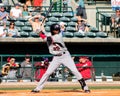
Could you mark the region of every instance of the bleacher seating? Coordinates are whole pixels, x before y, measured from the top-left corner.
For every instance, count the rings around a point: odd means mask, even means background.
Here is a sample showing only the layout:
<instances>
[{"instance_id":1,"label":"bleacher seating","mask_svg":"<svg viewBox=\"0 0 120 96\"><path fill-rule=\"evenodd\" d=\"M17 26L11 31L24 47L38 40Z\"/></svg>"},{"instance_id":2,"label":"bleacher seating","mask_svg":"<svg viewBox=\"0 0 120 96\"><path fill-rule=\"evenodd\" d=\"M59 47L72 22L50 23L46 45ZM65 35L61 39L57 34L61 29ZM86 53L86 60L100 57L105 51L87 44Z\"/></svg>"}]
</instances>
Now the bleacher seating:
<instances>
[{"instance_id":1,"label":"bleacher seating","mask_svg":"<svg viewBox=\"0 0 120 96\"><path fill-rule=\"evenodd\" d=\"M45 26L45 30L46 32L50 32L50 27L49 26Z\"/></svg>"},{"instance_id":2,"label":"bleacher seating","mask_svg":"<svg viewBox=\"0 0 120 96\"><path fill-rule=\"evenodd\" d=\"M108 37L108 34L105 32L97 32L96 35L98 37L104 38Z\"/></svg>"},{"instance_id":3,"label":"bleacher seating","mask_svg":"<svg viewBox=\"0 0 120 96\"><path fill-rule=\"evenodd\" d=\"M30 37L35 37L36 38L40 36L38 34L34 32L30 32Z\"/></svg>"},{"instance_id":4,"label":"bleacher seating","mask_svg":"<svg viewBox=\"0 0 120 96\"><path fill-rule=\"evenodd\" d=\"M54 22L59 22L59 19L56 17L51 17L50 16L49 21Z\"/></svg>"},{"instance_id":5,"label":"bleacher seating","mask_svg":"<svg viewBox=\"0 0 120 96\"><path fill-rule=\"evenodd\" d=\"M68 23L68 26L73 27L77 26L76 25L76 22L71 21L71 22Z\"/></svg>"},{"instance_id":6,"label":"bleacher seating","mask_svg":"<svg viewBox=\"0 0 120 96\"><path fill-rule=\"evenodd\" d=\"M54 12L54 11L50 13L49 14L46 20L45 25L45 30L46 32L50 32L50 25L54 23L58 23L59 24L60 22L64 22L65 23L66 31L65 33L64 31L64 37L70 38L73 37L82 38L86 37L93 38L97 37L104 38L108 37L108 34L103 32L99 32L99 30L97 28L90 25L87 26L90 28L90 32L86 32L85 34L82 34L78 32L76 32L75 28L77 20L79 20L71 13L73 12L66 12L68 11L61 13L63 12L59 13L61 12ZM11 19L6 22L7 27L9 26L10 22L10 21L14 21L16 26L16 27L20 33L20 36L23 37L36 37L34 38L40 37L35 33L33 33L33 31L32 26L28 20L28 19L20 17L20 18L17 19L13 18L9 18ZM32 15L33 16L39 13L39 10L34 10L36 11L31 11ZM43 11L41 13L45 15L46 13L44 12L48 12L45 10L49 8L47 7L43 7Z\"/></svg>"},{"instance_id":7,"label":"bleacher seating","mask_svg":"<svg viewBox=\"0 0 120 96\"><path fill-rule=\"evenodd\" d=\"M70 20L70 18L66 17L62 17L61 16L60 21L65 22L69 22Z\"/></svg>"},{"instance_id":8,"label":"bleacher seating","mask_svg":"<svg viewBox=\"0 0 120 96\"><path fill-rule=\"evenodd\" d=\"M96 33L92 32L86 32L85 35L86 37L95 38L96 37Z\"/></svg>"},{"instance_id":9,"label":"bleacher seating","mask_svg":"<svg viewBox=\"0 0 120 96\"><path fill-rule=\"evenodd\" d=\"M63 16L63 14L61 13L52 13L51 16L58 17L59 18Z\"/></svg>"},{"instance_id":10,"label":"bleacher seating","mask_svg":"<svg viewBox=\"0 0 120 96\"><path fill-rule=\"evenodd\" d=\"M22 37L26 37L24 38L29 37L29 33L27 32L22 31L21 33L20 31L20 36Z\"/></svg>"},{"instance_id":11,"label":"bleacher seating","mask_svg":"<svg viewBox=\"0 0 120 96\"><path fill-rule=\"evenodd\" d=\"M64 32L63 35L65 37L70 38L74 37L74 34L71 32Z\"/></svg>"},{"instance_id":12,"label":"bleacher seating","mask_svg":"<svg viewBox=\"0 0 120 96\"><path fill-rule=\"evenodd\" d=\"M80 32L74 32L74 37L78 37L81 38L85 37L85 34L83 34Z\"/></svg>"},{"instance_id":13,"label":"bleacher seating","mask_svg":"<svg viewBox=\"0 0 120 96\"><path fill-rule=\"evenodd\" d=\"M67 28L66 26L66 30L70 32L76 32L75 27L68 26Z\"/></svg>"},{"instance_id":14,"label":"bleacher seating","mask_svg":"<svg viewBox=\"0 0 120 96\"><path fill-rule=\"evenodd\" d=\"M21 28L23 30L21 31L31 32L32 31L32 27L25 26Z\"/></svg>"},{"instance_id":15,"label":"bleacher seating","mask_svg":"<svg viewBox=\"0 0 120 96\"><path fill-rule=\"evenodd\" d=\"M16 21L15 24L16 27L23 27L25 24L24 23L20 21Z\"/></svg>"}]
</instances>

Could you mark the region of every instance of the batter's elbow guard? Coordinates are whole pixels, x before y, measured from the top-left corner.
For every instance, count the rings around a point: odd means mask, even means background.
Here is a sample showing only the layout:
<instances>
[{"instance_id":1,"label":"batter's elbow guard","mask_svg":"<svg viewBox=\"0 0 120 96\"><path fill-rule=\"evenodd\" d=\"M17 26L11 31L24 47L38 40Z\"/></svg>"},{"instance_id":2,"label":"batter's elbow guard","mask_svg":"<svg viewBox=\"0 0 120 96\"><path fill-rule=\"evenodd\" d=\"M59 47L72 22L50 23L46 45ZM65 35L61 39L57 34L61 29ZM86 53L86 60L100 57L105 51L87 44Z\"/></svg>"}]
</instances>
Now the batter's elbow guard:
<instances>
[{"instance_id":1,"label":"batter's elbow guard","mask_svg":"<svg viewBox=\"0 0 120 96\"><path fill-rule=\"evenodd\" d=\"M48 45L51 45L53 41L51 37L49 37L51 36L47 37L47 41Z\"/></svg>"},{"instance_id":2,"label":"batter's elbow guard","mask_svg":"<svg viewBox=\"0 0 120 96\"><path fill-rule=\"evenodd\" d=\"M21 68L21 65L19 64L18 68Z\"/></svg>"}]
</instances>

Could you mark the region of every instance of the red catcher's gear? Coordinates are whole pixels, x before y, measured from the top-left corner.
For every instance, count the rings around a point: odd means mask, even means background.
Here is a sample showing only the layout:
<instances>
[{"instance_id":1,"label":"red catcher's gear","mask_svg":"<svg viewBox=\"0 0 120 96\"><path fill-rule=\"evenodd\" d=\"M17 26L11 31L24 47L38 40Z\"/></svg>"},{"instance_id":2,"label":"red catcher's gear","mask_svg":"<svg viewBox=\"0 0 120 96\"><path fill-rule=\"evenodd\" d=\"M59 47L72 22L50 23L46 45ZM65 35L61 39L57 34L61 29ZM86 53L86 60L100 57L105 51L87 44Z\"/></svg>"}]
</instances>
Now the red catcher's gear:
<instances>
[{"instance_id":1,"label":"red catcher's gear","mask_svg":"<svg viewBox=\"0 0 120 96\"><path fill-rule=\"evenodd\" d=\"M76 66L79 71L82 75L82 77L86 80L91 78L91 72L92 62L88 60L84 63L77 63ZM85 66L87 67L84 67Z\"/></svg>"}]
</instances>

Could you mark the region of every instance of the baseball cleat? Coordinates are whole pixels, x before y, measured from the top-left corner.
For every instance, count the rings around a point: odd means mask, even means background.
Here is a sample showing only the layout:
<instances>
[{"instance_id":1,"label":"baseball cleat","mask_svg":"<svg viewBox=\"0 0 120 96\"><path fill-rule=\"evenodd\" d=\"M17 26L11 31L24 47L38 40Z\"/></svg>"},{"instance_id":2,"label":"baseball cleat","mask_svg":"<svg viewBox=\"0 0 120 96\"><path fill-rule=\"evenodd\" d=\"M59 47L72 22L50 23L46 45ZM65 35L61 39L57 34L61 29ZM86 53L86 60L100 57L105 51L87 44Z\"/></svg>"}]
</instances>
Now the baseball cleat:
<instances>
[{"instance_id":1,"label":"baseball cleat","mask_svg":"<svg viewBox=\"0 0 120 96\"><path fill-rule=\"evenodd\" d=\"M2 83L2 79L0 77L0 83Z\"/></svg>"},{"instance_id":2,"label":"baseball cleat","mask_svg":"<svg viewBox=\"0 0 120 96\"><path fill-rule=\"evenodd\" d=\"M90 90L84 90L85 93L90 93Z\"/></svg>"},{"instance_id":3,"label":"baseball cleat","mask_svg":"<svg viewBox=\"0 0 120 96\"><path fill-rule=\"evenodd\" d=\"M39 93L41 91L34 89L30 92L37 93Z\"/></svg>"}]
</instances>

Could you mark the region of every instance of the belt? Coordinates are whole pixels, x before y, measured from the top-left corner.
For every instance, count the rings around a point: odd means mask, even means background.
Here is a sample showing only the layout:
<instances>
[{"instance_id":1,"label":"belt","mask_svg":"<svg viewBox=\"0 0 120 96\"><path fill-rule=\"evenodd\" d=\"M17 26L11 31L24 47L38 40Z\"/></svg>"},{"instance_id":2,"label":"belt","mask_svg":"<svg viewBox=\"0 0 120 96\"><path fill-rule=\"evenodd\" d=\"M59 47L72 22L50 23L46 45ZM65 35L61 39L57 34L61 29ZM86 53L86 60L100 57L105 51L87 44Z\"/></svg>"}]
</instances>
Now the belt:
<instances>
[{"instance_id":1,"label":"belt","mask_svg":"<svg viewBox=\"0 0 120 96\"><path fill-rule=\"evenodd\" d=\"M66 53L64 52L61 53L53 56L61 56Z\"/></svg>"}]
</instances>

